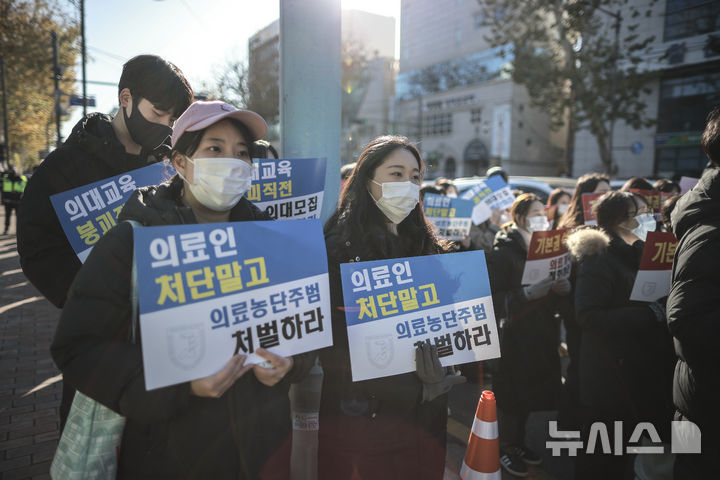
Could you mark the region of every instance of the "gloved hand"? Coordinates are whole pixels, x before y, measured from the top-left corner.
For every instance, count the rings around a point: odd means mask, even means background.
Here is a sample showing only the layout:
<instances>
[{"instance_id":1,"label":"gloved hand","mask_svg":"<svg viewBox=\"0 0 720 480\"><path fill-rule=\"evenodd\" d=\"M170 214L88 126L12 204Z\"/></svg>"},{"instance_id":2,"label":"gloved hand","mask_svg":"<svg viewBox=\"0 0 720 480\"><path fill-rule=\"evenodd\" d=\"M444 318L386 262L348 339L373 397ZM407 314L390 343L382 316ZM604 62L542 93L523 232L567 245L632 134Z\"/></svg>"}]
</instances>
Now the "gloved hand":
<instances>
[{"instance_id":1,"label":"gloved hand","mask_svg":"<svg viewBox=\"0 0 720 480\"><path fill-rule=\"evenodd\" d=\"M549 292L555 281L550 277L548 277L538 282L524 287L524 293L527 300L536 300L546 296Z\"/></svg>"},{"instance_id":2,"label":"gloved hand","mask_svg":"<svg viewBox=\"0 0 720 480\"><path fill-rule=\"evenodd\" d=\"M570 294L571 290L571 285L568 279L560 279L556 280L552 287L552 291L556 293L557 295L562 296L566 296Z\"/></svg>"},{"instance_id":3,"label":"gloved hand","mask_svg":"<svg viewBox=\"0 0 720 480\"><path fill-rule=\"evenodd\" d=\"M423 383L423 397L422 402L428 402L433 400L439 396L449 392L453 385L467 382L466 378L460 375L448 374L445 368L440 363L436 347L428 345L427 343L423 343L416 348L416 373L418 377Z\"/></svg>"}]
</instances>

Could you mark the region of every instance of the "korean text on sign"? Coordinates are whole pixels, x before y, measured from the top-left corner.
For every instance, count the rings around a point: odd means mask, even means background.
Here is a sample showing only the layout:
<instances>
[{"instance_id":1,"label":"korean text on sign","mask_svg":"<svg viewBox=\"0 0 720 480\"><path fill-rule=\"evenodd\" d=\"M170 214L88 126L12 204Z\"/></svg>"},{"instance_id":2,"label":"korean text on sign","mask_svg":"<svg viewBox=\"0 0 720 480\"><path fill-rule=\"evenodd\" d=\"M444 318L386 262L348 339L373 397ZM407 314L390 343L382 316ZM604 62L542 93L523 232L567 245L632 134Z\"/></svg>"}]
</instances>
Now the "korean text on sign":
<instances>
[{"instance_id":1,"label":"korean text on sign","mask_svg":"<svg viewBox=\"0 0 720 480\"><path fill-rule=\"evenodd\" d=\"M469 234L471 223L471 218L474 205L472 201L432 194L425 194L423 201L423 205L425 216L434 226L438 235L448 240L461 240Z\"/></svg>"},{"instance_id":2,"label":"korean text on sign","mask_svg":"<svg viewBox=\"0 0 720 480\"><path fill-rule=\"evenodd\" d=\"M668 295L671 283L671 272L678 241L672 232L649 232L646 239L639 268L631 294L630 300L653 302Z\"/></svg>"},{"instance_id":3,"label":"korean text on sign","mask_svg":"<svg viewBox=\"0 0 720 480\"><path fill-rule=\"evenodd\" d=\"M174 174L173 168L162 163L158 163L60 193L51 196L51 202L63 229L73 249L83 263L93 247L117 222L118 216L124 205L136 188L161 183Z\"/></svg>"},{"instance_id":4,"label":"korean text on sign","mask_svg":"<svg viewBox=\"0 0 720 480\"><path fill-rule=\"evenodd\" d=\"M491 295L484 255L482 251L460 253L341 264L341 271L353 380L357 381L415 371L414 354L416 346L421 343L437 345L443 366L499 357L499 347Z\"/></svg>"},{"instance_id":5,"label":"korean text on sign","mask_svg":"<svg viewBox=\"0 0 720 480\"><path fill-rule=\"evenodd\" d=\"M319 218L324 194L326 163L326 158L303 158L301 159L254 159L251 190L246 194L248 199L264 210L274 219Z\"/></svg>"},{"instance_id":6,"label":"korean text on sign","mask_svg":"<svg viewBox=\"0 0 720 480\"><path fill-rule=\"evenodd\" d=\"M246 354L250 364L265 361L254 352L261 347L285 357L325 347L332 343L326 256L320 220L245 222L135 228L135 250L138 272L140 317L146 386L151 389L205 377L220 370L233 354Z\"/></svg>"},{"instance_id":7,"label":"korean text on sign","mask_svg":"<svg viewBox=\"0 0 720 480\"><path fill-rule=\"evenodd\" d=\"M478 225L482 223L491 217L492 211L496 209L503 210L511 207L514 202L514 197L509 186L500 176L497 175L480 182L465 192L460 197L461 199L472 200L475 205L472 214L472 222Z\"/></svg>"},{"instance_id":8,"label":"korean text on sign","mask_svg":"<svg viewBox=\"0 0 720 480\"><path fill-rule=\"evenodd\" d=\"M521 282L524 286L535 283L549 277L556 280L569 278L571 270L571 259L565 241L568 233L567 229L546 231L535 231L532 235Z\"/></svg>"}]
</instances>

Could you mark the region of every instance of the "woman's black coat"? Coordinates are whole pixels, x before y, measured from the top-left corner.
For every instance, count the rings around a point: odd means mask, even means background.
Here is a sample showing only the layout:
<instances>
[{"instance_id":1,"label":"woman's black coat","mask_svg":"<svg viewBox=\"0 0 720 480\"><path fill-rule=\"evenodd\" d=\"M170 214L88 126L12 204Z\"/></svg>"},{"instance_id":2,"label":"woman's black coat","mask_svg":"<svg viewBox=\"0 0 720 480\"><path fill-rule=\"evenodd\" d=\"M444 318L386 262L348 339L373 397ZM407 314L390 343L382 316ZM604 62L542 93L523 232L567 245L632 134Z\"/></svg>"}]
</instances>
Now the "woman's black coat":
<instances>
[{"instance_id":1,"label":"woman's black coat","mask_svg":"<svg viewBox=\"0 0 720 480\"><path fill-rule=\"evenodd\" d=\"M261 384L251 371L242 376L222 397L215 399L198 397L191 394L189 382L148 391L145 386L140 345L128 342L131 317L131 267L133 255L133 232L130 223L122 222L97 243L72 285L51 349L53 358L65 377L83 393L126 417L118 468L118 479L162 478L233 479L289 479L289 459L291 431L288 391L290 383L302 379L312 365L312 355L296 356L293 370L279 383L271 388ZM147 226L197 223L192 211L179 203L182 181L176 176L171 183L137 189L120 214L120 219L134 219ZM243 198L231 211L230 221L267 220L267 215Z\"/></svg>"},{"instance_id":2,"label":"woman's black coat","mask_svg":"<svg viewBox=\"0 0 720 480\"><path fill-rule=\"evenodd\" d=\"M556 409L561 386L559 350L559 320L555 315L564 299L551 291L545 297L530 301L526 299L521 282L527 254L526 242L519 230L513 228L507 232L500 232L496 238L494 248L487 258L496 319L504 319L501 331L501 356L493 384L499 408L509 412L522 413L531 411Z\"/></svg>"},{"instance_id":3,"label":"woman's black coat","mask_svg":"<svg viewBox=\"0 0 720 480\"><path fill-rule=\"evenodd\" d=\"M630 297L642 254L644 244L641 240L630 246L617 236L598 229L584 229L569 235L567 243L578 262L575 296L576 318L582 330L579 370L581 402L597 414L652 422L661 436L665 436L673 418L670 398L673 358L669 334L663 318L659 318L646 302L631 301Z\"/></svg>"}]
</instances>

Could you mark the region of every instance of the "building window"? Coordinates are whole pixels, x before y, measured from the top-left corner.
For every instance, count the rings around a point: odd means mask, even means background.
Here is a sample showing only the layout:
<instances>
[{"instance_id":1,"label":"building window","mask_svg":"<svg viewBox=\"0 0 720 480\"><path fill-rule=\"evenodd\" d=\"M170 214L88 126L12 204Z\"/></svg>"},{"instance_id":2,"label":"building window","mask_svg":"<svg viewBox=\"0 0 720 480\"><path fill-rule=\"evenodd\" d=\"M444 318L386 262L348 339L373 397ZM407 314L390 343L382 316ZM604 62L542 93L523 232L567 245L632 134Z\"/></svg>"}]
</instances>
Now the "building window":
<instances>
[{"instance_id":1,"label":"building window","mask_svg":"<svg viewBox=\"0 0 720 480\"><path fill-rule=\"evenodd\" d=\"M424 117L424 126L423 131L424 135L440 135L452 133L452 116L451 112L446 114L440 114L428 115Z\"/></svg>"},{"instance_id":2,"label":"building window","mask_svg":"<svg viewBox=\"0 0 720 480\"><path fill-rule=\"evenodd\" d=\"M720 73L709 73L680 78L670 78L661 80L657 133L678 132L701 132L704 128L705 119L712 105L717 104L720 100Z\"/></svg>"},{"instance_id":3,"label":"building window","mask_svg":"<svg viewBox=\"0 0 720 480\"><path fill-rule=\"evenodd\" d=\"M482 109L472 109L471 112L471 123L480 123L482 119Z\"/></svg>"},{"instance_id":4,"label":"building window","mask_svg":"<svg viewBox=\"0 0 720 480\"><path fill-rule=\"evenodd\" d=\"M483 27L483 23L484 17L481 13L476 13L473 18L473 24L475 29L480 29Z\"/></svg>"},{"instance_id":5,"label":"building window","mask_svg":"<svg viewBox=\"0 0 720 480\"><path fill-rule=\"evenodd\" d=\"M716 0L668 0L666 5L664 35L664 40L667 41L684 38L720 30L720 3Z\"/></svg>"},{"instance_id":6,"label":"building window","mask_svg":"<svg viewBox=\"0 0 720 480\"><path fill-rule=\"evenodd\" d=\"M700 176L708 161L700 146L684 146L680 147L674 147L660 148L656 150L656 174L669 177L676 174L694 177Z\"/></svg>"}]
</instances>

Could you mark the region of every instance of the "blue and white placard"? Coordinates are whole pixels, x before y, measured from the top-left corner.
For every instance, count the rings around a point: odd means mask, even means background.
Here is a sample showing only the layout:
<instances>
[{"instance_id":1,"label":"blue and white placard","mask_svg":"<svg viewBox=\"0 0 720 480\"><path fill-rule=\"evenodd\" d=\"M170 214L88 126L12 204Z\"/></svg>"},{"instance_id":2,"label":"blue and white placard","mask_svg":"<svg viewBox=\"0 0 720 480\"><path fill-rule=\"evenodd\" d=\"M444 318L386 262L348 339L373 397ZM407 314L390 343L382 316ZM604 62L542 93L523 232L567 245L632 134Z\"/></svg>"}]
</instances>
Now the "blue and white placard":
<instances>
[{"instance_id":1,"label":"blue and white placard","mask_svg":"<svg viewBox=\"0 0 720 480\"><path fill-rule=\"evenodd\" d=\"M471 218L474 206L473 201L433 194L425 194L423 201L423 205L425 216L434 226L438 235L448 240L461 240L468 235L471 227Z\"/></svg>"},{"instance_id":2,"label":"blue and white placard","mask_svg":"<svg viewBox=\"0 0 720 480\"><path fill-rule=\"evenodd\" d=\"M246 354L248 363L261 363L265 360L254 352L260 346L284 357L325 347L332 344L326 252L320 220L293 220L284 222L262 221L144 227L134 229L134 248L138 272L140 323L146 384L148 390L208 376L220 370L234 354Z\"/></svg>"},{"instance_id":3,"label":"blue and white placard","mask_svg":"<svg viewBox=\"0 0 720 480\"><path fill-rule=\"evenodd\" d=\"M459 198L473 201L475 205L472 216L472 221L477 225L481 224L491 217L492 211L497 209L502 210L510 208L515 200L509 185L504 180L501 176L495 175L480 182L463 193Z\"/></svg>"},{"instance_id":4,"label":"blue and white placard","mask_svg":"<svg viewBox=\"0 0 720 480\"><path fill-rule=\"evenodd\" d=\"M49 197L63 229L74 251L83 264L96 242L117 224L118 216L124 205L136 188L161 183L175 174L174 168L167 163L160 162L53 195Z\"/></svg>"},{"instance_id":5,"label":"blue and white placard","mask_svg":"<svg viewBox=\"0 0 720 480\"><path fill-rule=\"evenodd\" d=\"M484 253L480 251L341 264L341 272L353 382L415 371L415 349L422 341L436 346L441 363L445 366L499 357L500 351L490 287Z\"/></svg>"}]
</instances>

